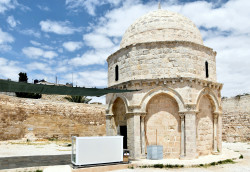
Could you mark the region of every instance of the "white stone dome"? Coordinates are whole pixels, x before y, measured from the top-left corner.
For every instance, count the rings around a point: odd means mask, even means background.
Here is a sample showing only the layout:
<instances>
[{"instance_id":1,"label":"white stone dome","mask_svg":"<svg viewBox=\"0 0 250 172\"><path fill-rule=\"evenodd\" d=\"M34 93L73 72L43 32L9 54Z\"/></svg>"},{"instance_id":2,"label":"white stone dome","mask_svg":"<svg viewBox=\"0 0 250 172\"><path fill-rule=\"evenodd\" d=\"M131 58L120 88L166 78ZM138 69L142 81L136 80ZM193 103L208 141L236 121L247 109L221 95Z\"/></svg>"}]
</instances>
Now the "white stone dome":
<instances>
[{"instance_id":1,"label":"white stone dome","mask_svg":"<svg viewBox=\"0 0 250 172\"><path fill-rule=\"evenodd\" d=\"M123 48L132 44L151 42L168 41L186 41L195 43L203 45L203 42L201 34L199 30L191 20L177 13L159 9L159 10L151 12L141 17L134 22L126 31L121 41L120 48Z\"/></svg>"}]
</instances>

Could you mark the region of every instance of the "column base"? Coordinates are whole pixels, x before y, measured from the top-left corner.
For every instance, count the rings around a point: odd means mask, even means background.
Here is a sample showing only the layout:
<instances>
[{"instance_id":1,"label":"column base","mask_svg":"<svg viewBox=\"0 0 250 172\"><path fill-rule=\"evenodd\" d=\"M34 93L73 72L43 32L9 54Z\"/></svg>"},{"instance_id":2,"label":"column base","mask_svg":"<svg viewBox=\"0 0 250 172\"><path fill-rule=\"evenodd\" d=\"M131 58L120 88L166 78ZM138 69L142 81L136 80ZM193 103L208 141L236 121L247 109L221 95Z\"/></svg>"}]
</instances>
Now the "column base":
<instances>
[{"instance_id":1,"label":"column base","mask_svg":"<svg viewBox=\"0 0 250 172\"><path fill-rule=\"evenodd\" d=\"M213 155L217 155L222 154L220 152L216 151L217 152L213 151L212 152Z\"/></svg>"}]
</instances>

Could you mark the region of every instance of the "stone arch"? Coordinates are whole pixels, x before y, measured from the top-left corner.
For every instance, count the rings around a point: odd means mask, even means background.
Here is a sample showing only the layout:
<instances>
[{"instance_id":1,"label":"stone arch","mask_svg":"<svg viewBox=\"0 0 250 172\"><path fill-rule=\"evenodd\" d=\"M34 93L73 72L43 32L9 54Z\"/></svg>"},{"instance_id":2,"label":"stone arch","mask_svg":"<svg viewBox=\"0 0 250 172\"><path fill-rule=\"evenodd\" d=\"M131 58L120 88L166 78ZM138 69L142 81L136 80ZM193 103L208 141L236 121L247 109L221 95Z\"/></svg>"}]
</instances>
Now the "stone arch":
<instances>
[{"instance_id":1,"label":"stone arch","mask_svg":"<svg viewBox=\"0 0 250 172\"><path fill-rule=\"evenodd\" d=\"M116 126L121 125L126 125L126 106L123 100L124 99L122 99L119 97L117 97L114 102L111 111L112 109L112 113L114 116L114 121Z\"/></svg>"},{"instance_id":2,"label":"stone arch","mask_svg":"<svg viewBox=\"0 0 250 172\"><path fill-rule=\"evenodd\" d=\"M197 150L198 156L208 155L212 153L213 149L214 125L213 115L215 109L214 104L212 100L208 95L209 94L205 94L201 96L200 101L198 106L199 110L197 115L196 124L196 134L197 146Z\"/></svg>"},{"instance_id":3,"label":"stone arch","mask_svg":"<svg viewBox=\"0 0 250 172\"><path fill-rule=\"evenodd\" d=\"M180 154L181 129L180 122L179 111L179 107L177 101L173 97L168 94L164 93L160 93L151 97L146 106L146 110L147 114L145 117L145 127L146 145L152 145L157 144L163 146L163 154L164 158L179 158Z\"/></svg>"},{"instance_id":4,"label":"stone arch","mask_svg":"<svg viewBox=\"0 0 250 172\"><path fill-rule=\"evenodd\" d=\"M218 99L216 95L212 90L208 88L204 88L204 89L200 91L198 98L197 96L196 105L196 110L198 111L196 123L196 128L197 152L199 156L202 155L207 155L212 153L215 145L214 144L214 136L219 134L218 133L214 133L214 126L215 128L214 119L214 114L221 111L221 106Z\"/></svg>"},{"instance_id":5,"label":"stone arch","mask_svg":"<svg viewBox=\"0 0 250 172\"><path fill-rule=\"evenodd\" d=\"M109 114L113 114L112 110L114 103L115 102L117 98L121 98L123 101L125 105L126 113L128 113L128 108L129 104L127 98L124 96L119 94L118 96L118 94L114 94L111 99L108 105L107 112Z\"/></svg>"},{"instance_id":6,"label":"stone arch","mask_svg":"<svg viewBox=\"0 0 250 172\"><path fill-rule=\"evenodd\" d=\"M174 101L176 101L178 105L179 111L184 111L185 107L184 109L184 102L180 94L176 91L170 88L166 88L159 86L161 87L157 87L149 91L143 98L140 104L141 110L142 112L146 112L146 107L151 98L158 94L159 94L163 93L168 95L174 99L176 100Z\"/></svg>"},{"instance_id":7,"label":"stone arch","mask_svg":"<svg viewBox=\"0 0 250 172\"><path fill-rule=\"evenodd\" d=\"M197 96L196 103L196 110L199 111L199 107L201 99L204 95L208 96L208 97L213 105L214 105L214 112L219 112L221 108L221 106L218 99L215 94L212 90L208 88L205 88L201 90L198 97Z\"/></svg>"}]
</instances>

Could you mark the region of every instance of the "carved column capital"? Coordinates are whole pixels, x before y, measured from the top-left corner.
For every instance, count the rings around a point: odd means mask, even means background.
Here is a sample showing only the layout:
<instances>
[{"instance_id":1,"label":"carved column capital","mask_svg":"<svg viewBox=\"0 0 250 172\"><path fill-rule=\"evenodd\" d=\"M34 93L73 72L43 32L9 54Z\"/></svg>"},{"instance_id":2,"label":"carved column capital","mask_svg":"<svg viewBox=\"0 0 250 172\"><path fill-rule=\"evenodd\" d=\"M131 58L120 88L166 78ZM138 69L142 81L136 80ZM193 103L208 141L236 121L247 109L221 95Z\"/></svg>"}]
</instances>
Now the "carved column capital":
<instances>
[{"instance_id":1,"label":"carved column capital","mask_svg":"<svg viewBox=\"0 0 250 172\"><path fill-rule=\"evenodd\" d=\"M114 115L112 114L106 114L106 119L110 119L114 117Z\"/></svg>"},{"instance_id":2,"label":"carved column capital","mask_svg":"<svg viewBox=\"0 0 250 172\"><path fill-rule=\"evenodd\" d=\"M126 113L127 116L131 116L132 115L136 116L139 115L137 116L145 117L146 116L146 112L130 112Z\"/></svg>"}]
</instances>

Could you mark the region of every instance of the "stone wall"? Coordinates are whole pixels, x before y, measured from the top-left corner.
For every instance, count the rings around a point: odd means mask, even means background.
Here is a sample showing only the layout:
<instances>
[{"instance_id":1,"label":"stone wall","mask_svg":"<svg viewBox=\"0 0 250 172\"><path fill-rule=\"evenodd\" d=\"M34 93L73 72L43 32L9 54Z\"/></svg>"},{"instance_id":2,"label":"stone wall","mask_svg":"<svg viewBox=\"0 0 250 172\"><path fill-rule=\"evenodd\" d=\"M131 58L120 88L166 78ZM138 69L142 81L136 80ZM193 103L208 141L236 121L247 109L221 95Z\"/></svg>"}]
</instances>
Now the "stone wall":
<instances>
[{"instance_id":1,"label":"stone wall","mask_svg":"<svg viewBox=\"0 0 250 172\"><path fill-rule=\"evenodd\" d=\"M177 103L174 99L169 96L165 94L161 94L154 96L150 101L147 106L147 114L145 118L146 145L162 145L163 147L163 157L166 158L179 158L180 154L180 144L181 136L180 119L178 111L178 107Z\"/></svg>"},{"instance_id":2,"label":"stone wall","mask_svg":"<svg viewBox=\"0 0 250 172\"><path fill-rule=\"evenodd\" d=\"M222 99L223 115L223 131L222 135L223 141L233 142L237 141L241 141L245 142L246 141L250 142L250 95L247 95L243 96L237 96L232 98L228 98Z\"/></svg>"},{"instance_id":3,"label":"stone wall","mask_svg":"<svg viewBox=\"0 0 250 172\"><path fill-rule=\"evenodd\" d=\"M213 106L207 96L203 96L201 99L199 108L199 112L197 115L196 126L197 124L197 152L199 156L202 155L207 155L211 154L213 147L213 110Z\"/></svg>"},{"instance_id":4,"label":"stone wall","mask_svg":"<svg viewBox=\"0 0 250 172\"><path fill-rule=\"evenodd\" d=\"M66 139L70 139L71 135L84 136L99 136L106 135L105 114L105 107L102 105L96 105L82 104L66 102L57 102L46 100L41 100L20 98L12 97L4 95L0 95L0 140L8 140L25 138L32 139L38 138L39 139L47 139L51 138Z\"/></svg>"},{"instance_id":5,"label":"stone wall","mask_svg":"<svg viewBox=\"0 0 250 172\"><path fill-rule=\"evenodd\" d=\"M210 81L216 82L216 65L215 60L216 52L209 48L204 46L192 43L184 42L180 42L174 41L172 42L142 43L127 47L119 50L110 56L109 56L107 60L108 64L108 85L111 86L115 85L132 80L151 79L169 78L184 77L190 77L202 79ZM119 80L115 82L115 68L118 64L119 74ZM206 78L205 65L206 60L208 63L209 78Z\"/></svg>"}]
</instances>

